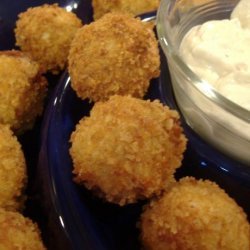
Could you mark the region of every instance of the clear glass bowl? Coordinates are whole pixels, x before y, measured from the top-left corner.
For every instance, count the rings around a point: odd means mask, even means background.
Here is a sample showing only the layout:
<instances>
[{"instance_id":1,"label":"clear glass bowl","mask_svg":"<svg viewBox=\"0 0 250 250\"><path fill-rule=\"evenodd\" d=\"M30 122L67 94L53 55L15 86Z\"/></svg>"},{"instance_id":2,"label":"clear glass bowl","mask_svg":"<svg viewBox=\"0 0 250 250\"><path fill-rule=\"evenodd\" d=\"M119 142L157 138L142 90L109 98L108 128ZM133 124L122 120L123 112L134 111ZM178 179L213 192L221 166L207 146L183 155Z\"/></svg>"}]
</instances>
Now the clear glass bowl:
<instances>
[{"instance_id":1,"label":"clear glass bowl","mask_svg":"<svg viewBox=\"0 0 250 250\"><path fill-rule=\"evenodd\" d=\"M230 156L247 165L250 165L250 112L229 100L216 91L210 84L200 79L183 61L179 55L179 47L182 40L185 35L193 26L201 24L209 20L222 19L229 18L233 9L239 0L229 0L225 1L213 0L187 1L183 5L184 1L174 0L162 0L157 16L157 30L160 43L168 62L174 93L178 106L188 125L205 140L222 152Z\"/></svg>"}]
</instances>

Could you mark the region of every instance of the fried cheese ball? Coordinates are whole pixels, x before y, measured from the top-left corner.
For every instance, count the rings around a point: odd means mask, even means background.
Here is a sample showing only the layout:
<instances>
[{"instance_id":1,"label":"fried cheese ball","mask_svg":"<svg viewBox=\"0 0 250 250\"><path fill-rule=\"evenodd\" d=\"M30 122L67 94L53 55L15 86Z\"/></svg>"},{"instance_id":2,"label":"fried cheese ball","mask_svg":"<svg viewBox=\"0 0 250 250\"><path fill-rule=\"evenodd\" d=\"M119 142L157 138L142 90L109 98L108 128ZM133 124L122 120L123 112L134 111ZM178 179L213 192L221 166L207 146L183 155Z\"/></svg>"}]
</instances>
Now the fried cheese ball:
<instances>
[{"instance_id":1,"label":"fried cheese ball","mask_svg":"<svg viewBox=\"0 0 250 250\"><path fill-rule=\"evenodd\" d=\"M121 205L121 206L158 195L174 181L173 175L175 171L181 164L183 153L186 147L186 139L179 124L179 117L178 113L161 104L158 100L152 102L138 99L128 96L117 96L111 97L108 101L96 103L90 113L90 117L86 117L81 120L72 134L70 140L72 144L70 151L73 162L75 181L94 191L98 196L103 198L108 201Z\"/></svg>"},{"instance_id":2,"label":"fried cheese ball","mask_svg":"<svg viewBox=\"0 0 250 250\"><path fill-rule=\"evenodd\" d=\"M157 10L160 2L160 0L93 0L92 3L94 14L94 18L95 20L101 17L105 14L114 11L124 12L129 13L135 16L136 15L142 14L151 11Z\"/></svg>"},{"instance_id":3,"label":"fried cheese ball","mask_svg":"<svg viewBox=\"0 0 250 250\"><path fill-rule=\"evenodd\" d=\"M185 177L178 182L167 192L159 199L150 203L146 208L141 217L141 236L144 247L149 250L212 250L216 249L225 250L250 250L250 226L247 220L246 216L241 207L238 206L235 201L231 198L216 184L207 180L197 180L191 177Z\"/></svg>"},{"instance_id":4,"label":"fried cheese ball","mask_svg":"<svg viewBox=\"0 0 250 250\"><path fill-rule=\"evenodd\" d=\"M19 210L23 208L24 199L23 192L24 187L25 189L27 179L26 170L26 165L24 157L21 146L16 137L10 129L8 125L4 125L0 124L0 207L4 208L8 210Z\"/></svg>"},{"instance_id":5,"label":"fried cheese ball","mask_svg":"<svg viewBox=\"0 0 250 250\"><path fill-rule=\"evenodd\" d=\"M39 63L42 71L45 72L50 71L55 74L64 69L67 62L67 58L71 42L76 32L82 25L81 20L73 13L69 12L55 4L50 5L46 4L41 6L30 8L26 11L20 14L19 14L15 29L16 45L20 47L22 51L28 53L31 57L33 59Z\"/></svg>"},{"instance_id":6,"label":"fried cheese ball","mask_svg":"<svg viewBox=\"0 0 250 250\"><path fill-rule=\"evenodd\" d=\"M33 125L37 116L41 114L43 109L43 104L47 91L47 81L40 73L38 64L30 59L30 58L21 52L17 51L1 51L0 56L0 123L9 124L15 132L20 133L28 129L32 128Z\"/></svg>"},{"instance_id":7,"label":"fried cheese ball","mask_svg":"<svg viewBox=\"0 0 250 250\"><path fill-rule=\"evenodd\" d=\"M157 41L150 24L141 22L140 20L126 14L110 13L93 23L83 26L77 33L72 43L69 55L69 73L71 77L71 83L72 87L76 92L79 97L83 99L88 98L93 101L100 101L107 100L110 96L115 94L124 95L131 95L137 97L143 97L148 88L151 79L159 76L159 68L160 62Z\"/></svg>"},{"instance_id":8,"label":"fried cheese ball","mask_svg":"<svg viewBox=\"0 0 250 250\"><path fill-rule=\"evenodd\" d=\"M42 250L46 249L42 241L40 231L37 225L29 219L20 214L16 212L6 211L0 208L0 249L3 250Z\"/></svg>"}]
</instances>

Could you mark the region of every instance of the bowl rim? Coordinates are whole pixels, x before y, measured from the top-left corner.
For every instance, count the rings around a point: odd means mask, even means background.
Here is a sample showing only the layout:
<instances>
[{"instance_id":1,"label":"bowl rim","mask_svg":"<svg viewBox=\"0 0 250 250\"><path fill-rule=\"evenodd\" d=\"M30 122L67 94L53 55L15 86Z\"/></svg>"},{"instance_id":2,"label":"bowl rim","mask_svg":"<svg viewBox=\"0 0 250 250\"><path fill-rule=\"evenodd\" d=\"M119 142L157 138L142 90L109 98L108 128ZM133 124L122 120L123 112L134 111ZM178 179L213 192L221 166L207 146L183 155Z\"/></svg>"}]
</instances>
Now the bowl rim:
<instances>
[{"instance_id":1,"label":"bowl rim","mask_svg":"<svg viewBox=\"0 0 250 250\"><path fill-rule=\"evenodd\" d=\"M185 74L187 78L191 79L192 87L199 91L200 94L226 111L232 115L236 117L245 122L250 123L250 111L243 107L235 103L221 94L206 81L201 79L183 60L180 55L178 50L176 50L171 42L170 36L168 33L166 28L164 24L166 20L166 12L167 14L178 0L162 0L158 9L156 21L156 28L158 37L161 47L163 51L166 56L171 58L180 71ZM206 91L201 91L206 88ZM213 0L209 2L214 2ZM203 4L199 6L206 5Z\"/></svg>"},{"instance_id":2,"label":"bowl rim","mask_svg":"<svg viewBox=\"0 0 250 250\"><path fill-rule=\"evenodd\" d=\"M87 249L94 249L107 250L104 244L104 238L95 230L96 222L89 210L80 199L80 196L76 189L80 189L73 182L71 174L71 170L65 162L63 168L61 164L60 148L65 153L66 149L64 149L65 145L59 144L62 140L62 136L67 136L63 133L60 121L62 121L63 104L65 104L65 95L71 90L70 82L70 78L66 69L62 74L56 86L51 95L47 106L45 112L42 124L41 139L41 147L39 152L38 169L38 173L42 173L42 178L43 182L42 190L48 194L50 206L44 209L50 212L54 211L57 221L57 229L61 230L61 238L73 249L81 249L83 245ZM65 175L65 169L67 172L70 175ZM54 233L53 229L49 229Z\"/></svg>"}]
</instances>

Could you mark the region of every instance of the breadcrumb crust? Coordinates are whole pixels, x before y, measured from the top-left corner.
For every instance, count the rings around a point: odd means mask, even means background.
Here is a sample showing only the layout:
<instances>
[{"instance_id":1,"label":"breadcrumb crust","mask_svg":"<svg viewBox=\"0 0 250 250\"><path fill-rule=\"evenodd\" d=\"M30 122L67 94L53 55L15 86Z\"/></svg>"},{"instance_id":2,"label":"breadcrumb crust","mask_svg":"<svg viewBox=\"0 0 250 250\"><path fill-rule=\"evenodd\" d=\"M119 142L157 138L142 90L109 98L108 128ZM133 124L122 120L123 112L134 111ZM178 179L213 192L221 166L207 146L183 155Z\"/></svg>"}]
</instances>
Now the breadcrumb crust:
<instances>
[{"instance_id":1,"label":"breadcrumb crust","mask_svg":"<svg viewBox=\"0 0 250 250\"><path fill-rule=\"evenodd\" d=\"M71 156L73 160L75 179L77 183L85 185L89 189L93 190L97 195L106 199L107 201L116 203L122 206L129 203L133 203L141 199L146 199L161 193L164 188L174 181L173 175L176 169L180 166L186 146L186 139L179 124L179 116L176 111L171 110L157 101L152 102L141 100L128 96L113 96L106 102L99 102L95 104L91 111L90 117L86 117L81 120L72 134L70 140L72 144L70 151Z\"/></svg>"},{"instance_id":2,"label":"breadcrumb crust","mask_svg":"<svg viewBox=\"0 0 250 250\"><path fill-rule=\"evenodd\" d=\"M46 249L41 239L40 232L38 228L37 224L33 223L31 220L16 212L6 211L0 208L0 250L17 250L21 249L26 250L44 250Z\"/></svg>"},{"instance_id":3,"label":"breadcrumb crust","mask_svg":"<svg viewBox=\"0 0 250 250\"><path fill-rule=\"evenodd\" d=\"M152 25L147 23L143 23L138 19L126 14L113 13L106 15L97 21L85 26L78 30L72 43L69 55L69 73L71 77L71 85L79 97L83 99L88 98L93 101L98 101L107 100L110 96L115 94L124 95L131 95L137 97L143 97L148 88L150 80L159 76L159 70L160 62L158 44L152 29Z\"/></svg>"},{"instance_id":4,"label":"breadcrumb crust","mask_svg":"<svg viewBox=\"0 0 250 250\"><path fill-rule=\"evenodd\" d=\"M14 51L0 51L0 56L0 123L9 124L15 132L19 133L32 128L37 116L41 115L43 108L43 102L47 92L47 80L42 76L37 63L33 61L25 54L21 52L12 50Z\"/></svg>"},{"instance_id":5,"label":"breadcrumb crust","mask_svg":"<svg viewBox=\"0 0 250 250\"><path fill-rule=\"evenodd\" d=\"M32 59L38 62L43 72L51 71L53 73L58 73L66 67L68 54L71 42L76 32L82 25L81 21L73 12L68 12L63 8L59 7L57 3L51 5L45 4L41 6L30 8L26 11L18 15L18 19L16 23L15 33L16 41L16 45L20 47L22 51L23 51L30 55Z\"/></svg>"},{"instance_id":6,"label":"breadcrumb crust","mask_svg":"<svg viewBox=\"0 0 250 250\"><path fill-rule=\"evenodd\" d=\"M25 159L22 151L21 146L17 139L13 134L9 127L10 126L0 124L0 207L4 208L8 210L22 210L24 203L24 198L23 191L26 186L27 179L26 166Z\"/></svg>"},{"instance_id":7,"label":"breadcrumb crust","mask_svg":"<svg viewBox=\"0 0 250 250\"><path fill-rule=\"evenodd\" d=\"M207 180L196 180L191 177L185 177L178 182L167 192L159 199L151 202L146 208L141 217L141 221L140 226L142 231L141 236L145 249L164 250L210 250L214 249L227 250L250 250L250 227L245 214L232 198L231 198L216 184Z\"/></svg>"},{"instance_id":8,"label":"breadcrumb crust","mask_svg":"<svg viewBox=\"0 0 250 250\"><path fill-rule=\"evenodd\" d=\"M94 18L95 20L101 17L105 14L110 12L117 11L131 14L135 16L146 12L157 10L160 2L159 0L107 0L93 0L92 3L94 14Z\"/></svg>"}]
</instances>

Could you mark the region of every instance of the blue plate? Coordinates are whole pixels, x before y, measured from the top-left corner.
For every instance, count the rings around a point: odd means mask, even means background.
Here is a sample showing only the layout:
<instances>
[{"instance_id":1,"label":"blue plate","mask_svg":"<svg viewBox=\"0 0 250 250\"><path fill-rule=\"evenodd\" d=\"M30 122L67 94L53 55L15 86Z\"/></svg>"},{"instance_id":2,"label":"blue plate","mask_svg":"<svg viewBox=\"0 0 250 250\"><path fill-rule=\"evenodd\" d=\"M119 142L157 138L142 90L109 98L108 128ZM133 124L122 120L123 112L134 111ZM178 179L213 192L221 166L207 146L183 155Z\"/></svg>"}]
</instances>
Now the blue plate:
<instances>
[{"instance_id":1,"label":"blue plate","mask_svg":"<svg viewBox=\"0 0 250 250\"><path fill-rule=\"evenodd\" d=\"M41 185L43 188L43 195L42 200L46 201L45 209L49 215L48 220L51 232L56 233L57 237L53 234L53 239L48 241L52 249L59 249L60 242L65 241L64 245L60 245L60 249L77 249L98 250L107 249L111 250L140 249L139 234L136 224L139 218L143 203L131 205L122 208L102 201L92 196L91 192L87 191L82 187L77 186L72 180L72 163L68 151L70 146L69 141L70 134L74 130L75 126L82 117L88 115L92 105L87 101L83 101L79 99L71 88L70 83L70 79L66 71L57 86L48 106L43 125L42 142L42 148L40 153L39 170ZM250 208L248 198L250 194L250 172L248 167L232 160L220 153L208 145L192 131L182 120L183 126L189 141L183 165L176 174L177 178L190 175L200 178L205 178L215 181L231 195L245 210L249 216ZM178 109L173 95L168 71L166 61L162 55L162 72L160 78L152 81L146 99L157 99L173 108Z\"/></svg>"},{"instance_id":2,"label":"blue plate","mask_svg":"<svg viewBox=\"0 0 250 250\"><path fill-rule=\"evenodd\" d=\"M33 168L30 175L29 191L30 201L27 213L37 219L43 231L44 239L49 249L114 250L127 250L140 249L139 232L136 226L144 203L135 204L121 207L104 202L92 196L90 192L72 182L72 163L68 152L70 135L76 124L83 116L88 115L92 105L86 101L81 101L70 87L70 80L66 71L58 83L56 77L50 78L51 92L42 124L41 136L39 140L40 120L36 125L33 131L26 133L21 139L28 159L28 165ZM189 141L183 164L176 174L177 179L188 174L199 178L205 178L215 181L229 193L245 210L250 217L250 205L248 199L250 195L250 171L248 167L238 163L218 152L208 145L187 126L182 119L184 129ZM30 1L18 0L10 6L9 1L3 0L0 3L0 49L10 49L14 47L14 38L13 29L18 13L25 10L32 5ZM164 56L161 57L161 75L159 79L152 81L148 93L145 98L157 99L173 108L178 110L173 94L169 74ZM58 2L60 6L72 8L86 24L92 21L91 1L38 1L32 2L35 5ZM37 152L41 140L38 169L33 169L37 159Z\"/></svg>"},{"instance_id":3,"label":"blue plate","mask_svg":"<svg viewBox=\"0 0 250 250\"><path fill-rule=\"evenodd\" d=\"M53 235L53 239L50 243L55 244L51 249L58 247L58 239L60 243L64 238L65 242L60 249L86 249L90 250L115 249L140 249L140 245L138 240L139 234L136 224L141 213L142 203L128 206L122 208L111 204L106 203L92 196L93 195L82 187L77 186L72 180L72 163L68 152L70 145L68 141L71 133L80 119L84 116L89 114L92 105L87 101L80 100L75 94L70 85L70 79L67 73L65 73L58 85L50 101L44 120L42 138L43 142L40 157L39 167L41 183L44 195L42 199L46 201L47 206L45 210L50 213L48 218L50 227L54 229L51 232L59 231L58 238ZM200 178L205 178L215 181L229 193L245 210L249 216L250 208L248 198L250 194L250 173L248 167L240 164L230 159L218 152L203 141L183 123L184 128L189 141L183 165L176 174L177 178L190 175ZM162 73L159 79L152 81L146 99L159 99L173 108L178 109L173 96L165 59L162 56Z\"/></svg>"}]
</instances>

